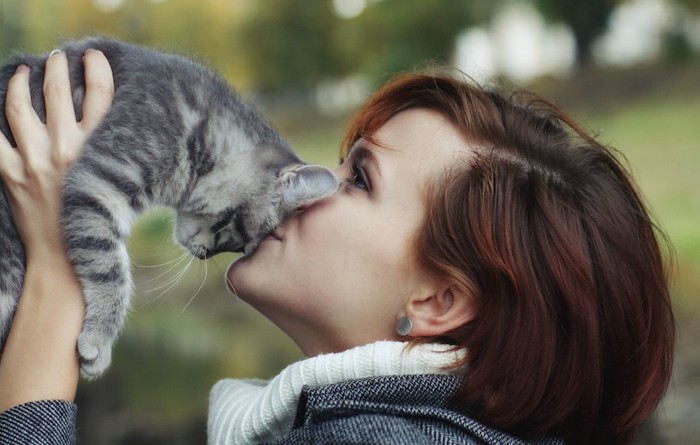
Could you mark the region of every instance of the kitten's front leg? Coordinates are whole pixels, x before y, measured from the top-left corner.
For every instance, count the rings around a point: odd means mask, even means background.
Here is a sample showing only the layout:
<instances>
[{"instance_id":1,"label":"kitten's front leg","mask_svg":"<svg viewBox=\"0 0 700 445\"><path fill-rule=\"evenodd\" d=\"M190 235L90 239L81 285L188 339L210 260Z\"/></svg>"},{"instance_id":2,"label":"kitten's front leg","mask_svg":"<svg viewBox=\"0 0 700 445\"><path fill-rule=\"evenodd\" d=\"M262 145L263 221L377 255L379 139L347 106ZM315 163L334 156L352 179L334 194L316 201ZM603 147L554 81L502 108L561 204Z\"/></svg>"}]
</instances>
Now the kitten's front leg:
<instances>
[{"instance_id":1,"label":"kitten's front leg","mask_svg":"<svg viewBox=\"0 0 700 445\"><path fill-rule=\"evenodd\" d=\"M22 289L25 270L25 253L14 225L12 215L1 185L0 186L0 253L0 300L0 353L1 355L9 331L12 320Z\"/></svg>"},{"instance_id":2,"label":"kitten's front leg","mask_svg":"<svg viewBox=\"0 0 700 445\"><path fill-rule=\"evenodd\" d=\"M120 217L115 209L124 208L113 202L108 206L103 199L86 193L68 189L64 207L64 228L69 257L73 264L82 286L86 305L86 313L83 329L78 340L78 350L81 360L81 374L88 379L99 377L110 366L112 346L125 320L130 304L132 289L129 258L126 246L125 219L132 219L130 210Z\"/></svg>"},{"instance_id":3,"label":"kitten's front leg","mask_svg":"<svg viewBox=\"0 0 700 445\"><path fill-rule=\"evenodd\" d=\"M98 377L106 371L111 362L112 347L123 324L129 308L131 296L131 283L123 278L128 278L128 274L124 276L121 265L106 274L88 275L88 280L81 280L83 284L86 303L86 310L84 326L78 340L78 351L81 362L81 374L88 379L93 379ZM116 278L117 274L121 278Z\"/></svg>"}]
</instances>

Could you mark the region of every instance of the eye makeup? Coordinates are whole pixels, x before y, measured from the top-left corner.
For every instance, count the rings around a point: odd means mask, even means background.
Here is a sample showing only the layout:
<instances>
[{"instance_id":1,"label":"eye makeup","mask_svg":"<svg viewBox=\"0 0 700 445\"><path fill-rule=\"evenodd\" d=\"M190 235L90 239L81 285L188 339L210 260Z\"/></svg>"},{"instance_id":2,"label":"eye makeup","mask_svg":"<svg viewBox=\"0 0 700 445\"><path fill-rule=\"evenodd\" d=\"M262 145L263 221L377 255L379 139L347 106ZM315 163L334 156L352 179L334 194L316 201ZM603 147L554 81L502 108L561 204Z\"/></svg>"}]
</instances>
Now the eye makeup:
<instances>
[{"instance_id":1,"label":"eye makeup","mask_svg":"<svg viewBox=\"0 0 700 445\"><path fill-rule=\"evenodd\" d=\"M348 159L352 161L353 165L357 166L363 170L371 170L375 173L377 177L382 178L382 171L379 160L377 158L374 152L358 141L358 142L352 149L349 154Z\"/></svg>"},{"instance_id":2,"label":"eye makeup","mask_svg":"<svg viewBox=\"0 0 700 445\"><path fill-rule=\"evenodd\" d=\"M357 163L354 159L350 169L351 177L348 181L356 187L370 191L371 189L370 183L368 179L368 175L362 166Z\"/></svg>"}]
</instances>

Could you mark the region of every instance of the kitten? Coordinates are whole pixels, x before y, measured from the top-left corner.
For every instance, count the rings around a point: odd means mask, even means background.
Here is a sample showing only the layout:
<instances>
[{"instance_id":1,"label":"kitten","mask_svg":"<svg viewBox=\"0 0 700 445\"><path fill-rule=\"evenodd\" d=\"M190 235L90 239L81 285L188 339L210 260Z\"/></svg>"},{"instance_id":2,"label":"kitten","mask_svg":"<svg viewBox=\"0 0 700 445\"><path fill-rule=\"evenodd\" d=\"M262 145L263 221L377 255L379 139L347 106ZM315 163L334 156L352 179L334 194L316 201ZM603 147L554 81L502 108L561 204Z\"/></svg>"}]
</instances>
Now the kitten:
<instances>
[{"instance_id":1,"label":"kitten","mask_svg":"<svg viewBox=\"0 0 700 445\"><path fill-rule=\"evenodd\" d=\"M126 243L134 218L151 206L169 206L176 210L175 240L196 257L204 259L223 251L251 253L259 241L299 207L333 194L339 185L335 176L325 167L305 165L271 126L249 105L243 102L222 79L207 69L183 57L103 38L67 43L61 48L68 57L76 118L80 120L85 91L82 62L83 52L90 47L106 54L113 71L115 90L112 109L88 140L66 178L62 222L69 257L82 284L86 305L86 315L78 346L83 377L94 378L105 372L111 361L111 347L124 321L131 300L132 286ZM23 283L25 255L14 225L4 189L0 187L0 343L4 344ZM31 67L30 83L33 106L45 123L44 99L42 91L45 56L19 55L0 68L0 106L4 109L8 81L20 63ZM0 129L14 146L14 140L4 114L0 112Z\"/></svg>"}]
</instances>

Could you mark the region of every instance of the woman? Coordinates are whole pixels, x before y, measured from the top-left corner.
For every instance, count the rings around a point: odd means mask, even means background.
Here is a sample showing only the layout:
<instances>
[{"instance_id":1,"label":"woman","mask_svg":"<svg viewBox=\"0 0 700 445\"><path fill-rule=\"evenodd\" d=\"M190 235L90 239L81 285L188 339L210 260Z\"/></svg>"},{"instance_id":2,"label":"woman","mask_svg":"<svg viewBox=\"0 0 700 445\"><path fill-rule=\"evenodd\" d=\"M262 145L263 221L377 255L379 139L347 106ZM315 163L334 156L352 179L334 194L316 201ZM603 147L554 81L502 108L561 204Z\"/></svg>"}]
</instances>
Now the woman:
<instances>
[{"instance_id":1,"label":"woman","mask_svg":"<svg viewBox=\"0 0 700 445\"><path fill-rule=\"evenodd\" d=\"M208 432L210 443L563 443L629 443L638 425L653 411L665 391L671 372L674 332L664 261L653 225L632 181L613 155L552 104L522 95L508 97L440 73L400 76L376 93L354 118L343 143L341 164L335 172L344 183L337 194L297 212L262 243L254 254L231 264L226 276L238 295L283 329L310 358L290 366L269 383L222 380L212 390ZM25 72L19 70L11 83L7 111L19 147L16 154L5 140L0 145L0 168L27 251L27 282L0 367L2 425L17 436L39 427L40 434L70 440L76 407L72 404L79 370L74 348L83 311L79 287L64 254L56 221L59 204L57 184L81 143L109 106L111 78L105 58L93 51L85 56L88 91L83 122L76 124L70 109L64 58L60 53L47 61L46 99L50 106L47 127L40 125L29 106Z\"/></svg>"}]
</instances>

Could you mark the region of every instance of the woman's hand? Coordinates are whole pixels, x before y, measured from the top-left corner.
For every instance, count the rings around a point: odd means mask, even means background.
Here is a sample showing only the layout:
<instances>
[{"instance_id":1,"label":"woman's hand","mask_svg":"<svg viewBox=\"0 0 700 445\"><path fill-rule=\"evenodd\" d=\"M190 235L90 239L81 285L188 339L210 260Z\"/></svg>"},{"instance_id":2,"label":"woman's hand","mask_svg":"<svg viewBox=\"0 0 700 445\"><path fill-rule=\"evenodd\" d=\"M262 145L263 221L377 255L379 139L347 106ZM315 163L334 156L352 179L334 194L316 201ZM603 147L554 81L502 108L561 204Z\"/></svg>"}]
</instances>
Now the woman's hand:
<instances>
[{"instance_id":1,"label":"woman's hand","mask_svg":"<svg viewBox=\"0 0 700 445\"><path fill-rule=\"evenodd\" d=\"M114 87L109 63L102 53L90 50L84 56L86 87L82 122L76 122L72 102L66 56L55 52L46 62L44 88L47 116L47 125L42 124L31 106L29 88L29 68L20 67L9 83L5 110L17 147L13 148L5 137L0 134L0 175L12 208L14 220L27 254L27 262L24 286L0 363L0 411L25 402L52 399L73 401L77 388L79 365L76 344L84 316L84 306L81 287L68 260L60 228L60 217L63 179L71 163L76 159L85 140L105 115L111 104Z\"/></svg>"},{"instance_id":2,"label":"woman's hand","mask_svg":"<svg viewBox=\"0 0 700 445\"><path fill-rule=\"evenodd\" d=\"M0 134L0 174L6 189L17 228L29 258L38 253L45 257L64 254L59 223L62 183L68 168L77 157L82 146L88 136L99 123L111 105L113 86L110 67L106 59L100 52L89 51L84 56L87 91L83 108L84 116L81 122L76 122L68 74L67 60L64 54L56 52L47 60L44 86L47 120L46 125L42 124L31 105L29 89L29 68L21 65L8 84L5 112L17 144L17 150L13 149L5 138Z\"/></svg>"}]
</instances>

